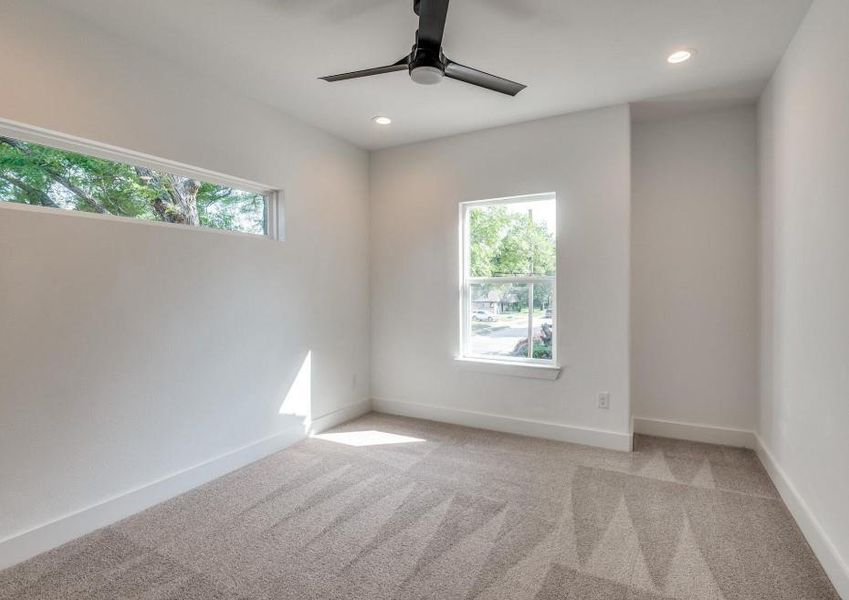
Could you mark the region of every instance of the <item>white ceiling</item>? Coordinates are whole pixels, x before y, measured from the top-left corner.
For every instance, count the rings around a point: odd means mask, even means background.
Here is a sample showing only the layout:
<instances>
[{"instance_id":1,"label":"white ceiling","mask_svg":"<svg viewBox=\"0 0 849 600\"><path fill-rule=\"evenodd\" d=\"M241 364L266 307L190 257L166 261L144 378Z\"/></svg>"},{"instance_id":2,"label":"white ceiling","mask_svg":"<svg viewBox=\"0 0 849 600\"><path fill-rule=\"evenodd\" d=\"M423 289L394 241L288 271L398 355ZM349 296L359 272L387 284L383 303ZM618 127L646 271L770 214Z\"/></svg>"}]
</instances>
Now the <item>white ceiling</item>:
<instances>
[{"instance_id":1,"label":"white ceiling","mask_svg":"<svg viewBox=\"0 0 849 600\"><path fill-rule=\"evenodd\" d=\"M417 23L410 0L48 0L51 5L76 13L116 35L237 88L243 92L365 148L373 149L590 108L660 97L699 100L698 90L706 90L712 99L756 97L792 37L812 0L452 0L444 40L445 54L458 61L529 85L515 99L447 79L437 86L417 86L404 71L334 84L319 81L318 76L392 63L409 52ZM665 62L666 55L682 46L699 50L693 61L673 67ZM369 120L378 114L391 116L392 126L380 128Z\"/></svg>"}]
</instances>

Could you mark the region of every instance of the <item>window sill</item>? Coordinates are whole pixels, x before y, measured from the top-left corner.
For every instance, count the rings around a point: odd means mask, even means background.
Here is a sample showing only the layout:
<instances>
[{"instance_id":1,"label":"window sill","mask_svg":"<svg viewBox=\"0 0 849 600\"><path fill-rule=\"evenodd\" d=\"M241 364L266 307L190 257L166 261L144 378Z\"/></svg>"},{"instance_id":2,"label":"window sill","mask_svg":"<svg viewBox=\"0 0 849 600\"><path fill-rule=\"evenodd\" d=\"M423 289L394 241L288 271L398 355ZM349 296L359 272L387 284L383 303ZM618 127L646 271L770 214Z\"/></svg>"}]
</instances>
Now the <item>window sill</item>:
<instances>
[{"instance_id":1,"label":"window sill","mask_svg":"<svg viewBox=\"0 0 849 600\"><path fill-rule=\"evenodd\" d=\"M557 380L562 367L551 364L528 364L463 357L455 357L455 363L459 368L499 375L549 380Z\"/></svg>"}]
</instances>

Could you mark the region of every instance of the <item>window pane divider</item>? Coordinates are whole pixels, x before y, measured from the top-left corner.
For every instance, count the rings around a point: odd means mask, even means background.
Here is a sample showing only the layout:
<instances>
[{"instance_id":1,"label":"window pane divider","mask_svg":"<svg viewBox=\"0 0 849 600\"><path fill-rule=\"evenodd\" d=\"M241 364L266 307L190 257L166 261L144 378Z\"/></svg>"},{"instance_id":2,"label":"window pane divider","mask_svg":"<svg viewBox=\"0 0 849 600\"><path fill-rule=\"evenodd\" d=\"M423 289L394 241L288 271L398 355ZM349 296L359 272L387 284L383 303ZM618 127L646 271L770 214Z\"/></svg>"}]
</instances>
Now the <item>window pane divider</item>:
<instances>
[{"instance_id":1,"label":"window pane divider","mask_svg":"<svg viewBox=\"0 0 849 600\"><path fill-rule=\"evenodd\" d=\"M467 277L466 280L469 284L501 284L518 283L523 284L544 283L555 282L556 276L503 276L501 277Z\"/></svg>"}]
</instances>

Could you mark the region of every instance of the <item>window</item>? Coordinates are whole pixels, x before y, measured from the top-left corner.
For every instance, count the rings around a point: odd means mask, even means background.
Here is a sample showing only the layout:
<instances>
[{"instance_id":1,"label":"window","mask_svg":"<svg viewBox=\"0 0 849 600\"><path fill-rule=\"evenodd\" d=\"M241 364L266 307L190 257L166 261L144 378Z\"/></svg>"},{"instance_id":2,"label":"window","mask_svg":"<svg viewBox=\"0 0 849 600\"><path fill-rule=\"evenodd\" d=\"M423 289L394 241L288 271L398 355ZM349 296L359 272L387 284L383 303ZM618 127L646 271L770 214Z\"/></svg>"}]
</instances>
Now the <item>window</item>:
<instances>
[{"instance_id":1,"label":"window","mask_svg":"<svg viewBox=\"0 0 849 600\"><path fill-rule=\"evenodd\" d=\"M535 195L465 203L461 205L462 227L462 357L469 358L542 364L553 364L556 358L555 335L556 313L556 209L555 194Z\"/></svg>"},{"instance_id":2,"label":"window","mask_svg":"<svg viewBox=\"0 0 849 600\"><path fill-rule=\"evenodd\" d=\"M72 147L74 151L27 141L4 135L9 128L0 128L0 203L4 202L131 218L140 220L209 228L277 237L276 194L248 182L234 179L235 185L229 184L225 177L128 152L120 152L103 146L75 141L54 134L29 136ZM125 163L102 157L107 156L130 159Z\"/></svg>"}]
</instances>

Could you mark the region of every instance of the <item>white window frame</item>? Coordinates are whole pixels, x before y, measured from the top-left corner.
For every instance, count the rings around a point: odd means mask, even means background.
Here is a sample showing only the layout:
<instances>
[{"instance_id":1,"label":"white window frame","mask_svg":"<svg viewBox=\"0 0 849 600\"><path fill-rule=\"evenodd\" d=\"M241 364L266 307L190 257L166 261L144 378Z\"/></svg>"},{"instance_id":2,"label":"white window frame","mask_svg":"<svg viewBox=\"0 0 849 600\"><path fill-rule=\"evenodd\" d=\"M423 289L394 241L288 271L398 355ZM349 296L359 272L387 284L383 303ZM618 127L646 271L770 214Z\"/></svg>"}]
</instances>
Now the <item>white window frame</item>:
<instances>
[{"instance_id":1,"label":"white window frame","mask_svg":"<svg viewBox=\"0 0 849 600\"><path fill-rule=\"evenodd\" d=\"M504 374L536 377L554 379L559 371L557 351L557 275L551 276L525 276L471 277L470 272L470 251L469 210L487 206L554 200L556 208L556 194L553 192L541 193L465 202L460 203L460 354L456 359L475 363L509 367L498 371ZM552 341L552 359L539 359L531 358L533 347L531 340L533 333L533 310L529 309L528 329L529 357L494 357L490 355L475 354L471 352L471 285L476 284L528 284L529 308L533 305L533 285L541 283L549 283L552 289L552 326L554 334ZM530 367L539 373L534 373L521 369L511 369L512 366ZM555 256L558 241L555 228Z\"/></svg>"},{"instance_id":2,"label":"white window frame","mask_svg":"<svg viewBox=\"0 0 849 600\"><path fill-rule=\"evenodd\" d=\"M262 195L265 200L265 216L266 230L265 235L241 231L136 219L129 217L6 202L0 201L0 209L24 210L105 220L111 220L178 229L182 231L196 231L284 241L285 237L283 201L282 191L266 185L134 151L93 141L6 119L0 118L0 135L19 140L104 159L165 172L179 176L193 178L209 183L226 186L238 190Z\"/></svg>"}]
</instances>

